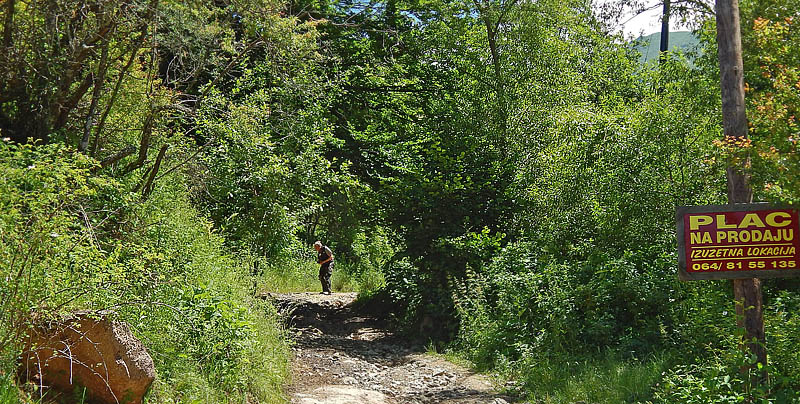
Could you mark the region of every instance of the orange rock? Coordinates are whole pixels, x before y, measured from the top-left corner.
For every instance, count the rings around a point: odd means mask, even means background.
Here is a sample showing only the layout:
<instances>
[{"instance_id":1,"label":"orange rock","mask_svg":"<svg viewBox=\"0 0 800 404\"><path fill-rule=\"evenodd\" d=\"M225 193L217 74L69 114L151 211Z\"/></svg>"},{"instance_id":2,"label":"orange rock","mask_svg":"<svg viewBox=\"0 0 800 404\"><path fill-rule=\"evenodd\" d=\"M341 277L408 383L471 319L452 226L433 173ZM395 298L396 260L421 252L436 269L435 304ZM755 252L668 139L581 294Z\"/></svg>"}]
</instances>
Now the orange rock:
<instances>
[{"instance_id":1,"label":"orange rock","mask_svg":"<svg viewBox=\"0 0 800 404\"><path fill-rule=\"evenodd\" d=\"M69 395L84 386L90 402L101 404L141 404L144 397L155 377L155 369L152 359L143 345L131 332L124 322L109 320L105 314L80 312L64 320L33 328L29 333L26 350L23 354L20 369L20 378Z\"/></svg>"}]
</instances>

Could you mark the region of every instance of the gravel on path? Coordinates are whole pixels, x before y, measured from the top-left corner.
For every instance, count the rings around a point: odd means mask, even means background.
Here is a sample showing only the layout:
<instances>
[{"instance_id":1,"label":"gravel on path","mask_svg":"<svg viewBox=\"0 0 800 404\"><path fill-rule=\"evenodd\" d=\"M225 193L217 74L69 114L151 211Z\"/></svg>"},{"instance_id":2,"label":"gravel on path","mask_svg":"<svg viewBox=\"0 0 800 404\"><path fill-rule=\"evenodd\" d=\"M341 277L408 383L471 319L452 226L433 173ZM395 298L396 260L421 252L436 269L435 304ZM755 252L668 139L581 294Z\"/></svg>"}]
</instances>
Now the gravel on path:
<instances>
[{"instance_id":1,"label":"gravel on path","mask_svg":"<svg viewBox=\"0 0 800 404\"><path fill-rule=\"evenodd\" d=\"M511 399L496 393L487 378L436 356L427 354L391 332L383 321L360 312L354 306L356 293L336 293L329 295L310 293L279 294L269 293L264 297L271 299L287 322L294 337L291 384L285 389L293 404L431 404L435 403L458 404L507 404Z\"/></svg>"}]
</instances>

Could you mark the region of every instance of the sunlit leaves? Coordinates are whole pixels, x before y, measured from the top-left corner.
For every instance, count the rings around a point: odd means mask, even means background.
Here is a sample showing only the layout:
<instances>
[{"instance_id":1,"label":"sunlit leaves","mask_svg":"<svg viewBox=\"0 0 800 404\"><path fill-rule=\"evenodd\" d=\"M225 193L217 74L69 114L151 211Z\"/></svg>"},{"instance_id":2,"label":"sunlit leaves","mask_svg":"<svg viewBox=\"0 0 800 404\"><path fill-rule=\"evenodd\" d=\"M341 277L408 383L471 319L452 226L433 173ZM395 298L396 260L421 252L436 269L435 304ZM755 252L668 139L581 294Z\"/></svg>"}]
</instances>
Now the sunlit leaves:
<instances>
[{"instance_id":1,"label":"sunlit leaves","mask_svg":"<svg viewBox=\"0 0 800 404\"><path fill-rule=\"evenodd\" d=\"M800 137L800 126L797 121L800 110L800 59L797 55L800 38L800 30L791 15L773 20L762 17L756 18L753 22L750 44L752 66L758 70L753 72L751 82L746 87L750 133L754 140L756 177L759 181L758 185L767 197L785 202L796 203L800 197L796 190L800 188L800 154L798 148Z\"/></svg>"}]
</instances>

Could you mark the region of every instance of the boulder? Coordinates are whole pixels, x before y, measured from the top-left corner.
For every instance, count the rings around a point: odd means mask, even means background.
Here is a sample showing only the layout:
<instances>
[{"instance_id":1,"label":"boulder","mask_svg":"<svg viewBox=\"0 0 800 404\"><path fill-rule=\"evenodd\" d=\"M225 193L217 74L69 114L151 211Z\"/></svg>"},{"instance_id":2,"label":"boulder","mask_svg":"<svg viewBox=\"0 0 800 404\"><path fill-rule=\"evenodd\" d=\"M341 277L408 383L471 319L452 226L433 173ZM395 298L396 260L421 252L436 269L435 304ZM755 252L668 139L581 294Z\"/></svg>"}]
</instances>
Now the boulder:
<instances>
[{"instance_id":1,"label":"boulder","mask_svg":"<svg viewBox=\"0 0 800 404\"><path fill-rule=\"evenodd\" d=\"M55 321L31 329L21 363L20 377L43 387L70 395L85 386L88 402L102 404L141 404L144 397L155 377L155 368L152 359L143 345L131 332L126 323L109 319L108 313L95 313L81 312L59 321Z\"/></svg>"}]
</instances>

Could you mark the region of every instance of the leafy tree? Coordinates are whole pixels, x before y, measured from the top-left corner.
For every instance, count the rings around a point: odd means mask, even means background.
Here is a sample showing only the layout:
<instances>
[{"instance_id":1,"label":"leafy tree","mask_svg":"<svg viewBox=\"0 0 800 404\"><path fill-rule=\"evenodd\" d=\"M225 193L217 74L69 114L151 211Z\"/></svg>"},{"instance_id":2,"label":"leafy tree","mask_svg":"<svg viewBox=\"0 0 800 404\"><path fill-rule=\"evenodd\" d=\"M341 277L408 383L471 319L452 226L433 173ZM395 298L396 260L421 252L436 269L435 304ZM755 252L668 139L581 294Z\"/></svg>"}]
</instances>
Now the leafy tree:
<instances>
[{"instance_id":1,"label":"leafy tree","mask_svg":"<svg viewBox=\"0 0 800 404\"><path fill-rule=\"evenodd\" d=\"M772 2L744 3L746 25L743 31L746 54L746 95L751 136L754 161L755 180L758 194L775 201L797 203L799 197L796 191L799 185L797 168L799 164L797 143L800 135L797 120L800 104L800 59L798 53L799 32L794 11L799 4L792 2L770 1ZM730 148L730 144L719 145Z\"/></svg>"},{"instance_id":2,"label":"leafy tree","mask_svg":"<svg viewBox=\"0 0 800 404\"><path fill-rule=\"evenodd\" d=\"M103 110L101 102L105 89L120 86L111 82L120 82L131 68L140 49L144 46L149 28L153 24L158 1L149 1L89 3L69 0L27 6L20 2L12 0L5 3L3 9L3 51L0 60L0 126L6 135L20 143L29 139L47 141L52 134L71 135L70 139L82 150L86 150L97 119L103 120L108 112Z\"/></svg>"}]
</instances>

